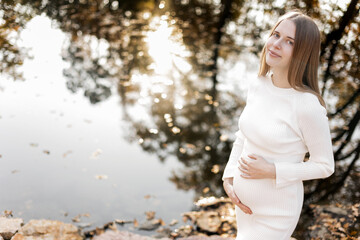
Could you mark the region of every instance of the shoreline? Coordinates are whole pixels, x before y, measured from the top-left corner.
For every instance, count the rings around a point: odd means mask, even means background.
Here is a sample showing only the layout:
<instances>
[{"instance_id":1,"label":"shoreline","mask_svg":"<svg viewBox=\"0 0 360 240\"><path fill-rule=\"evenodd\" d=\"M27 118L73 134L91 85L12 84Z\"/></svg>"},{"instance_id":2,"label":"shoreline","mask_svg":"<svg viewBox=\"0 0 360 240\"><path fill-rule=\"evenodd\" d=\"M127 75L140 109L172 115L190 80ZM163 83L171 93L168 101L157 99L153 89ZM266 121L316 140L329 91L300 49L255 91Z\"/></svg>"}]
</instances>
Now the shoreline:
<instances>
[{"instance_id":1,"label":"shoreline","mask_svg":"<svg viewBox=\"0 0 360 240\"><path fill-rule=\"evenodd\" d=\"M116 219L101 226L96 227L90 230L84 230L90 227L84 223L79 223L79 219L71 219L79 225L67 223L56 220L36 219L32 219L25 223L23 219L19 218L12 218L12 211L5 211L5 216L0 216L0 240L115 240L200 240L235 240L237 227L234 206L229 198L222 198L208 197L202 198L195 203L196 210L188 212L182 213L182 225L179 220L174 220L169 223L165 223L161 218L156 218L154 212L146 212L146 219L140 222L136 220L122 220ZM347 239L359 239L359 230L360 207L360 203L356 203L352 205L344 205L337 203L335 204L317 205L313 203L310 207L313 213L313 219L306 226L306 230L302 233L295 233L301 236L299 239L337 239L337 237L347 237ZM138 232L133 232L129 229L119 229L119 227L125 227L126 224L132 224L131 228ZM141 230L154 234L150 236L139 234Z\"/></svg>"}]
</instances>

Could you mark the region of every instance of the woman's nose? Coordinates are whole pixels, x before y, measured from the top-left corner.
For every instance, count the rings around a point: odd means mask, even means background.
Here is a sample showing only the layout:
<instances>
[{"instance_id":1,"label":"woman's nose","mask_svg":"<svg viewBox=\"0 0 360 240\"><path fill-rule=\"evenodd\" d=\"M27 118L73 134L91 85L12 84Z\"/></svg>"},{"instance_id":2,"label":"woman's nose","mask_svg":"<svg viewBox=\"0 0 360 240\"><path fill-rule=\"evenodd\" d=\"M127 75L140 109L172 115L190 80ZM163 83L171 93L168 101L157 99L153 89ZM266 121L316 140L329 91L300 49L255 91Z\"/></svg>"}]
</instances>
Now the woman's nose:
<instances>
[{"instance_id":1,"label":"woman's nose","mask_svg":"<svg viewBox=\"0 0 360 240\"><path fill-rule=\"evenodd\" d=\"M274 47L280 49L281 48L281 44L282 42L281 38L280 38L276 40L273 44Z\"/></svg>"}]
</instances>

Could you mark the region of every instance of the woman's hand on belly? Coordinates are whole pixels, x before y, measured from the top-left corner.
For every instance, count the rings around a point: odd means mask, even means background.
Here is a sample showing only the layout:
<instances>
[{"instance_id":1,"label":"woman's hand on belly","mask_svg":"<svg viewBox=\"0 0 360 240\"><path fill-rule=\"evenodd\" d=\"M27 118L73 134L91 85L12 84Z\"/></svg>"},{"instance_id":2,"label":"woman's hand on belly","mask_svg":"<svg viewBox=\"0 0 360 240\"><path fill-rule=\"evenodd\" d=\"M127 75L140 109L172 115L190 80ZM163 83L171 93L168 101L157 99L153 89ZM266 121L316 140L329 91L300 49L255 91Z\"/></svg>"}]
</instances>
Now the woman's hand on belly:
<instances>
[{"instance_id":1,"label":"woman's hand on belly","mask_svg":"<svg viewBox=\"0 0 360 240\"><path fill-rule=\"evenodd\" d=\"M267 162L263 157L253 154L247 155L253 160L247 160L241 157L239 161L240 166L238 167L241 173L241 177L249 179L259 179L270 178L275 179L276 177L276 172L275 165L272 163Z\"/></svg>"},{"instance_id":2,"label":"woman's hand on belly","mask_svg":"<svg viewBox=\"0 0 360 240\"><path fill-rule=\"evenodd\" d=\"M243 204L242 203L238 197L236 195L233 188L233 178L225 178L223 184L224 189L227 194L233 203L241 209L244 213L248 214L252 214L252 213L251 209L247 206Z\"/></svg>"}]
</instances>

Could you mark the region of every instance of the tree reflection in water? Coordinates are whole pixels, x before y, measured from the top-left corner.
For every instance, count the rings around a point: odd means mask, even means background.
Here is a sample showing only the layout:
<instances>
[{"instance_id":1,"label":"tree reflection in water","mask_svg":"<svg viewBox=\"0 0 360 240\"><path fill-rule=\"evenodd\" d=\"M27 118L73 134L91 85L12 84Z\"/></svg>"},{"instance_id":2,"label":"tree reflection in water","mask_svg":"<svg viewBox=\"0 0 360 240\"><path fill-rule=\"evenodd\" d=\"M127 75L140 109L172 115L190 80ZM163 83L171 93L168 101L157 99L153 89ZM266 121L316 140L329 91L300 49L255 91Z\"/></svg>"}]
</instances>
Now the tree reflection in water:
<instances>
[{"instance_id":1,"label":"tree reflection in water","mask_svg":"<svg viewBox=\"0 0 360 240\"><path fill-rule=\"evenodd\" d=\"M170 0L163 1L155 0L59 0L55 1L27 0L12 1L2 1L1 6L2 21L0 38L2 62L1 69L16 78L20 76L15 67L21 64L27 54L10 41L11 32L18 31L34 16L44 12L64 32L69 35L69 41L63 52L63 58L72 65L64 70L69 90L75 92L81 89L93 104L109 97L116 85L126 119L129 123L129 141L139 141L143 149L158 155L161 162L170 156L175 156L184 164L184 168L173 172L171 179L180 189L195 189L198 195L223 195L221 176L231 149L233 135L237 128L237 119L244 105L244 97L240 92L223 90L219 78L224 70L218 67L230 63L234 66L240 54L259 54L273 21L287 10L295 7L303 10L316 19L322 33L321 66L320 76L322 92L329 104L329 118L331 122L335 157L338 169L330 179L306 182L305 206L313 202L342 199L352 202L360 196L355 184L358 179L356 164L360 153L360 141L356 131L359 127L360 116L359 59L360 52L359 15L360 4L358 0L352 0L342 4L316 1L287 1L282 4L276 1L251 1L229 0L210 1ZM169 40L186 49L180 52L170 48L168 62L156 62L156 53L150 54L149 34L159 28L158 24L165 24L172 31ZM347 194L341 191L346 184ZM164 51L160 45L155 51ZM162 41L154 37L151 42ZM169 71L163 71L165 63Z\"/></svg>"}]
</instances>

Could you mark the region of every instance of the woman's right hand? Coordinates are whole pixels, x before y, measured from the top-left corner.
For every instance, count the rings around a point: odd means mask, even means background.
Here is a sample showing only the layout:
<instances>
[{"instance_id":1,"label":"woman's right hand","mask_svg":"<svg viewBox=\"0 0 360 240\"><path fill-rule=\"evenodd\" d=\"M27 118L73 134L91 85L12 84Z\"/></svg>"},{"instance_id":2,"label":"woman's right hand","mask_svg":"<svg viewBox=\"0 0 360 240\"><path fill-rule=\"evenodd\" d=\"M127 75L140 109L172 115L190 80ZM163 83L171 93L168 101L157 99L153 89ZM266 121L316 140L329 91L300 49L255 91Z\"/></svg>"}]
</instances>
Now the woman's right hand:
<instances>
[{"instance_id":1,"label":"woman's right hand","mask_svg":"<svg viewBox=\"0 0 360 240\"><path fill-rule=\"evenodd\" d=\"M234 191L233 186L233 178L225 178L223 184L224 189L228 196L234 204L238 206L244 213L248 214L252 214L252 213L251 209L247 206L241 203L240 199L237 197Z\"/></svg>"}]
</instances>

